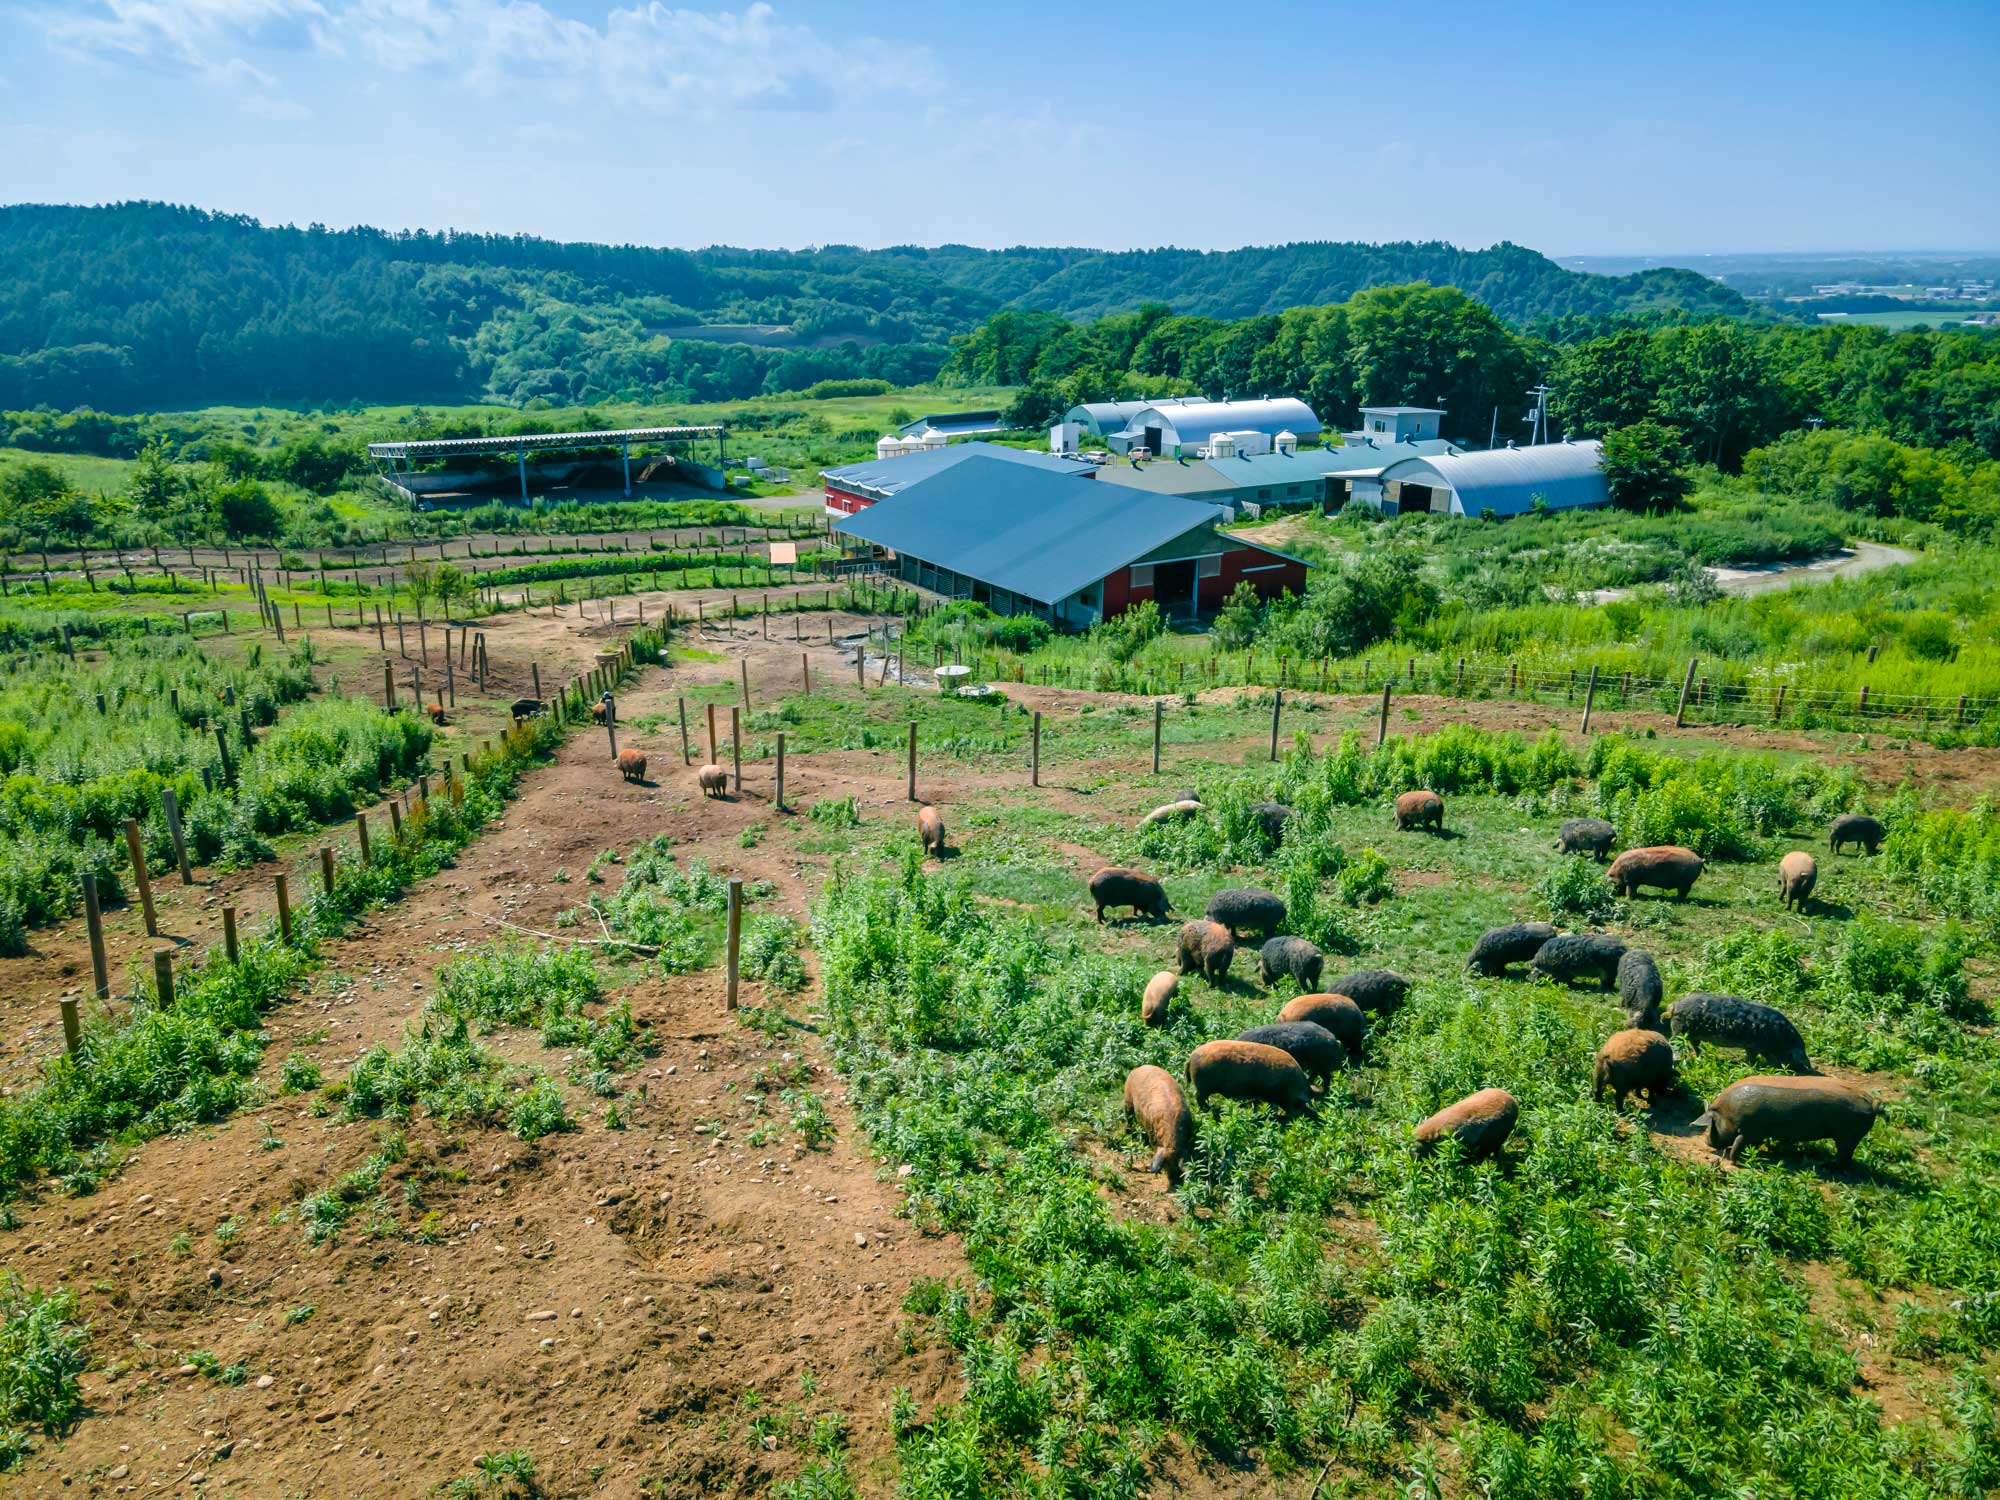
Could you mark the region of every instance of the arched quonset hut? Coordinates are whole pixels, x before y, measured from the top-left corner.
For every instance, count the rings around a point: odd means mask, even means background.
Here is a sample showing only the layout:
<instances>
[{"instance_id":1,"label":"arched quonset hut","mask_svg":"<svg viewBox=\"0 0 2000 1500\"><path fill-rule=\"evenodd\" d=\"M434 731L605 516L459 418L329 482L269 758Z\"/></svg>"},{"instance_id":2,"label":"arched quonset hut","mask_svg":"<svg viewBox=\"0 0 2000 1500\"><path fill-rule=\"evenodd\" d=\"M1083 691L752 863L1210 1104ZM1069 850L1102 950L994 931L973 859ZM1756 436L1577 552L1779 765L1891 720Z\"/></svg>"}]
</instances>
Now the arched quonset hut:
<instances>
[{"instance_id":1,"label":"arched quonset hut","mask_svg":"<svg viewBox=\"0 0 2000 1500\"><path fill-rule=\"evenodd\" d=\"M1360 479L1353 484L1353 498L1368 500L1387 513L1438 512L1477 518L1489 513L1502 518L1530 512L1538 499L1550 510L1594 507L1609 503L1608 485L1602 472L1600 444L1595 439L1406 458L1384 468L1366 491Z\"/></svg>"},{"instance_id":2,"label":"arched quonset hut","mask_svg":"<svg viewBox=\"0 0 2000 1500\"><path fill-rule=\"evenodd\" d=\"M1106 435L1109 445L1118 452L1143 450L1162 455L1192 456L1198 448L1205 448L1219 434L1254 432L1272 438L1285 431L1297 438L1317 439L1323 429L1318 418L1304 402L1288 396L1249 400L1164 402L1148 404L1130 416L1121 432Z\"/></svg>"}]
</instances>

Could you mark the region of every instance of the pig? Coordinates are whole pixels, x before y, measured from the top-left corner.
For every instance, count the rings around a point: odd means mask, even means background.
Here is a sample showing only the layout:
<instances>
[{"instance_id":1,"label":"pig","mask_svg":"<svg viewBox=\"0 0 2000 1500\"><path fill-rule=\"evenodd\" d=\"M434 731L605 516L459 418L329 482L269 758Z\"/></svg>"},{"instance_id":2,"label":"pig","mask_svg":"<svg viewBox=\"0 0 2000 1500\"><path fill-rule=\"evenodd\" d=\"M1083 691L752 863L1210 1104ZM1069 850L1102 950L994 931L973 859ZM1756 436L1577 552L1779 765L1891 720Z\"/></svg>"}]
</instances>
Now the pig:
<instances>
[{"instance_id":1,"label":"pig","mask_svg":"<svg viewBox=\"0 0 2000 1500\"><path fill-rule=\"evenodd\" d=\"M1210 1096L1217 1095L1271 1104L1287 1114L1312 1112L1311 1086L1301 1066L1287 1051L1266 1044L1220 1039L1202 1044L1191 1053L1185 1066L1188 1079L1194 1090L1196 1107L1205 1107Z\"/></svg>"},{"instance_id":2,"label":"pig","mask_svg":"<svg viewBox=\"0 0 2000 1500\"><path fill-rule=\"evenodd\" d=\"M1828 1138L1834 1143L1836 1166L1851 1165L1854 1151L1880 1114L1879 1106L1859 1089L1833 1078L1760 1075L1743 1079L1723 1090L1693 1124L1706 1130L1710 1147L1734 1163L1744 1147L1773 1142L1792 1144Z\"/></svg>"},{"instance_id":3,"label":"pig","mask_svg":"<svg viewBox=\"0 0 2000 1500\"><path fill-rule=\"evenodd\" d=\"M1175 800L1179 802L1189 802L1200 804L1202 800L1198 790L1191 788L1185 788L1177 793Z\"/></svg>"},{"instance_id":4,"label":"pig","mask_svg":"<svg viewBox=\"0 0 2000 1500\"><path fill-rule=\"evenodd\" d=\"M1284 936L1267 939L1260 951L1260 972L1265 985L1275 984L1280 977L1290 975L1304 992L1317 988L1324 958L1317 946L1301 938Z\"/></svg>"},{"instance_id":5,"label":"pig","mask_svg":"<svg viewBox=\"0 0 2000 1500\"><path fill-rule=\"evenodd\" d=\"M446 710L441 702L434 702L426 706L425 712L434 725L443 726L447 721Z\"/></svg>"},{"instance_id":6,"label":"pig","mask_svg":"<svg viewBox=\"0 0 2000 1500\"><path fill-rule=\"evenodd\" d=\"M1363 1052L1366 1028L1365 1018L1359 1006L1346 994L1322 992L1297 996L1286 1003L1279 1013L1278 1022L1311 1022L1331 1034L1345 1046L1352 1061L1358 1062Z\"/></svg>"},{"instance_id":7,"label":"pig","mask_svg":"<svg viewBox=\"0 0 2000 1500\"><path fill-rule=\"evenodd\" d=\"M1181 800L1162 805L1147 813L1140 823L1141 828L1154 826L1200 815L1205 810L1199 801Z\"/></svg>"},{"instance_id":8,"label":"pig","mask_svg":"<svg viewBox=\"0 0 2000 1500\"><path fill-rule=\"evenodd\" d=\"M1282 1021L1250 1028L1239 1035L1238 1041L1275 1047L1289 1054L1310 1078L1324 1083L1330 1074L1346 1060L1348 1054L1337 1037L1315 1023L1308 1021Z\"/></svg>"},{"instance_id":9,"label":"pig","mask_svg":"<svg viewBox=\"0 0 2000 1500\"><path fill-rule=\"evenodd\" d=\"M1185 924L1179 934L1177 946L1180 974L1200 973L1212 983L1220 983L1226 976L1233 959L1234 943L1229 930L1218 923L1205 919L1199 919Z\"/></svg>"},{"instance_id":10,"label":"pig","mask_svg":"<svg viewBox=\"0 0 2000 1500\"><path fill-rule=\"evenodd\" d=\"M926 806L919 809L917 816L917 827L923 847L927 855L934 858L941 858L946 845L946 836L942 815L933 807Z\"/></svg>"},{"instance_id":11,"label":"pig","mask_svg":"<svg viewBox=\"0 0 2000 1500\"><path fill-rule=\"evenodd\" d=\"M1779 866L1779 890L1781 905L1789 909L1803 911L1816 885L1817 869L1813 856L1801 851L1792 851L1783 856Z\"/></svg>"},{"instance_id":12,"label":"pig","mask_svg":"<svg viewBox=\"0 0 2000 1500\"><path fill-rule=\"evenodd\" d=\"M1567 819L1561 826L1553 847L1560 853L1588 852L1602 862L1616 842L1616 832L1612 824L1602 819L1592 818Z\"/></svg>"},{"instance_id":13,"label":"pig","mask_svg":"<svg viewBox=\"0 0 2000 1500\"><path fill-rule=\"evenodd\" d=\"M1129 907L1135 917L1143 916L1153 920L1165 920L1169 909L1168 900L1161 881L1128 867L1104 867L1089 877L1088 890L1096 908L1096 920L1102 925L1106 908Z\"/></svg>"},{"instance_id":14,"label":"pig","mask_svg":"<svg viewBox=\"0 0 2000 1500\"><path fill-rule=\"evenodd\" d=\"M1814 1073L1798 1030L1783 1013L1770 1006L1729 995L1699 992L1678 999L1667 1011L1670 1035L1686 1039L1695 1055L1703 1043L1742 1047L1749 1062L1777 1062L1805 1075Z\"/></svg>"},{"instance_id":15,"label":"pig","mask_svg":"<svg viewBox=\"0 0 2000 1500\"><path fill-rule=\"evenodd\" d=\"M1593 1073L1593 1100L1600 1100L1607 1087L1614 1093L1614 1108L1621 1111L1628 1094L1643 1092L1650 1106L1657 1106L1663 1094L1673 1089L1675 1069L1673 1050L1666 1037L1650 1029L1631 1028L1614 1033L1597 1052Z\"/></svg>"},{"instance_id":16,"label":"pig","mask_svg":"<svg viewBox=\"0 0 2000 1500\"><path fill-rule=\"evenodd\" d=\"M1395 972L1379 969L1349 972L1326 986L1327 991L1350 998L1362 1011L1386 1013L1393 1012L1403 1004L1410 988L1410 982Z\"/></svg>"},{"instance_id":17,"label":"pig","mask_svg":"<svg viewBox=\"0 0 2000 1500\"><path fill-rule=\"evenodd\" d=\"M1644 950L1630 949L1620 957L1616 971L1616 983L1628 1027L1656 1031L1663 1031L1660 1007L1665 991L1657 966L1651 955Z\"/></svg>"},{"instance_id":18,"label":"pig","mask_svg":"<svg viewBox=\"0 0 2000 1500\"><path fill-rule=\"evenodd\" d=\"M1427 790L1413 790L1399 795L1394 802L1394 826L1398 831L1427 827L1439 832L1443 831L1444 804L1442 799L1436 792Z\"/></svg>"},{"instance_id":19,"label":"pig","mask_svg":"<svg viewBox=\"0 0 2000 1500\"><path fill-rule=\"evenodd\" d=\"M1518 1117L1518 1104L1511 1094L1497 1087L1479 1091L1436 1113L1418 1125L1414 1133L1419 1155L1430 1155L1447 1136L1456 1140L1467 1160L1476 1161L1495 1155L1510 1135Z\"/></svg>"},{"instance_id":20,"label":"pig","mask_svg":"<svg viewBox=\"0 0 2000 1500\"><path fill-rule=\"evenodd\" d=\"M1290 806L1274 801L1252 803L1246 810L1259 824L1266 838L1275 846L1282 842L1286 825L1293 815L1293 810Z\"/></svg>"},{"instance_id":21,"label":"pig","mask_svg":"<svg viewBox=\"0 0 2000 1500\"><path fill-rule=\"evenodd\" d=\"M1141 1015L1143 1024L1150 1026L1164 1026L1167 1022L1170 1002L1177 990L1178 975L1171 971L1159 971L1148 981L1143 994Z\"/></svg>"},{"instance_id":22,"label":"pig","mask_svg":"<svg viewBox=\"0 0 2000 1500\"><path fill-rule=\"evenodd\" d=\"M610 696L607 694L599 700L591 704L590 713L593 723L600 724L605 722L611 701Z\"/></svg>"},{"instance_id":23,"label":"pig","mask_svg":"<svg viewBox=\"0 0 2000 1500\"><path fill-rule=\"evenodd\" d=\"M1485 977L1503 977L1511 966L1531 961L1542 945L1557 934L1554 925L1542 922L1525 922L1489 929L1476 941L1467 965L1468 970Z\"/></svg>"},{"instance_id":24,"label":"pig","mask_svg":"<svg viewBox=\"0 0 2000 1500\"><path fill-rule=\"evenodd\" d=\"M1139 1123L1156 1151L1145 1170L1165 1173L1170 1187L1178 1187L1194 1138L1194 1121L1178 1082L1165 1070L1153 1065L1143 1065L1130 1071L1124 1087L1124 1110Z\"/></svg>"},{"instance_id":25,"label":"pig","mask_svg":"<svg viewBox=\"0 0 2000 1500\"><path fill-rule=\"evenodd\" d=\"M1609 879L1622 897L1633 898L1643 886L1674 890L1681 899L1685 898L1704 867L1703 859L1691 850L1678 846L1655 846L1627 850L1612 861L1608 871Z\"/></svg>"},{"instance_id":26,"label":"pig","mask_svg":"<svg viewBox=\"0 0 2000 1500\"><path fill-rule=\"evenodd\" d=\"M543 705L539 699L528 697L515 699L511 706L511 715L514 722L518 723L541 713Z\"/></svg>"},{"instance_id":27,"label":"pig","mask_svg":"<svg viewBox=\"0 0 2000 1500\"><path fill-rule=\"evenodd\" d=\"M1845 844L1855 844L1864 848L1869 855L1875 854L1886 833L1884 825L1876 818L1858 814L1845 814L1834 819L1830 829L1830 851L1837 856Z\"/></svg>"},{"instance_id":28,"label":"pig","mask_svg":"<svg viewBox=\"0 0 2000 1500\"><path fill-rule=\"evenodd\" d=\"M1232 888L1218 891L1211 897L1205 915L1229 928L1234 938L1247 933L1268 937L1284 923L1286 913L1283 901L1271 892L1255 888Z\"/></svg>"},{"instance_id":29,"label":"pig","mask_svg":"<svg viewBox=\"0 0 2000 1500\"><path fill-rule=\"evenodd\" d=\"M1618 965L1628 950L1621 940L1605 934L1562 934L1547 940L1537 952L1531 964L1531 974L1571 984L1586 978L1597 978L1607 991L1612 988Z\"/></svg>"},{"instance_id":30,"label":"pig","mask_svg":"<svg viewBox=\"0 0 2000 1500\"><path fill-rule=\"evenodd\" d=\"M704 796L718 798L726 795L728 780L728 773L722 766L712 763L701 766L696 772L699 788Z\"/></svg>"},{"instance_id":31,"label":"pig","mask_svg":"<svg viewBox=\"0 0 2000 1500\"><path fill-rule=\"evenodd\" d=\"M628 782L644 782L648 762L646 756L635 748L627 747L619 751L616 758L616 766L622 777Z\"/></svg>"}]
</instances>

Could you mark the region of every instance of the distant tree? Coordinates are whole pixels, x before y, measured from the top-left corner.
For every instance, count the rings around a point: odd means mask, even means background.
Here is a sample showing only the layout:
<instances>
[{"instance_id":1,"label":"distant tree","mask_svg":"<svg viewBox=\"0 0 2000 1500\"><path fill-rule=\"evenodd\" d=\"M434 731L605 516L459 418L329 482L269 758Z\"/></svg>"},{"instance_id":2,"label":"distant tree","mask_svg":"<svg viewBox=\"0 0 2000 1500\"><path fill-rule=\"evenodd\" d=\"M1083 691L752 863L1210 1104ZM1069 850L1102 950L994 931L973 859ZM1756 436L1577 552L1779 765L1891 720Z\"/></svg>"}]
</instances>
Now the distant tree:
<instances>
[{"instance_id":1,"label":"distant tree","mask_svg":"<svg viewBox=\"0 0 2000 1500\"><path fill-rule=\"evenodd\" d=\"M90 499L75 488L63 471L42 460L31 460L9 471L0 482L0 522L27 538L46 538L73 543L88 535L98 520Z\"/></svg>"},{"instance_id":2,"label":"distant tree","mask_svg":"<svg viewBox=\"0 0 2000 1500\"><path fill-rule=\"evenodd\" d=\"M1263 608L1255 587L1246 579L1239 582L1214 620L1211 633L1214 643L1225 650L1243 649L1254 640L1262 620Z\"/></svg>"},{"instance_id":3,"label":"distant tree","mask_svg":"<svg viewBox=\"0 0 2000 1500\"><path fill-rule=\"evenodd\" d=\"M281 512L264 487L255 480L242 479L228 481L215 486L211 494L212 512L223 533L232 538L274 538L282 528Z\"/></svg>"},{"instance_id":4,"label":"distant tree","mask_svg":"<svg viewBox=\"0 0 2000 1500\"><path fill-rule=\"evenodd\" d=\"M1684 500L1691 486L1685 470L1688 459L1686 444L1676 430L1649 419L1607 431L1602 441L1602 465L1613 505L1624 510L1645 513L1671 512Z\"/></svg>"},{"instance_id":5,"label":"distant tree","mask_svg":"<svg viewBox=\"0 0 2000 1500\"><path fill-rule=\"evenodd\" d=\"M1009 427L1025 429L1046 426L1060 419L1067 408L1060 390L1051 382L1035 380L1021 387L1002 418Z\"/></svg>"},{"instance_id":6,"label":"distant tree","mask_svg":"<svg viewBox=\"0 0 2000 1500\"><path fill-rule=\"evenodd\" d=\"M162 438L156 437L142 450L127 481L123 498L142 523L157 533L180 540L195 533L199 517L200 499L198 488L176 462L172 447Z\"/></svg>"}]
</instances>

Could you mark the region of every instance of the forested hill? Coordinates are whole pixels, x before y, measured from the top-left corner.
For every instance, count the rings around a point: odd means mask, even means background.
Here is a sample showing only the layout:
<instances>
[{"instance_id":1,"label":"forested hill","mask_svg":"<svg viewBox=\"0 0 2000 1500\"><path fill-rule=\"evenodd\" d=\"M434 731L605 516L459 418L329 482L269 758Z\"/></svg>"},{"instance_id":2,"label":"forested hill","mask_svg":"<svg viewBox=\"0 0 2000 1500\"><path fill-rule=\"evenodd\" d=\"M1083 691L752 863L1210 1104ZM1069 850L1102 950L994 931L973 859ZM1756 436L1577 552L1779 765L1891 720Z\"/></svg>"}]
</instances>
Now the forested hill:
<instances>
[{"instance_id":1,"label":"forested hill","mask_svg":"<svg viewBox=\"0 0 2000 1500\"><path fill-rule=\"evenodd\" d=\"M496 398L561 404L617 396L659 400L718 399L802 388L820 379L874 376L902 384L930 378L945 363L946 341L1008 306L1084 318L1158 301L1195 315L1239 317L1343 299L1362 287L1416 281L1460 286L1512 323L1678 307L1698 316L1745 312L1740 296L1693 272L1661 269L1614 278L1573 272L1516 245L1469 252L1444 244L1309 243L1223 252L940 248L694 251L551 241L532 237L264 226L251 219L159 204L135 203L98 207L0 206L0 408L89 404L116 410L230 401Z\"/></svg>"}]
</instances>

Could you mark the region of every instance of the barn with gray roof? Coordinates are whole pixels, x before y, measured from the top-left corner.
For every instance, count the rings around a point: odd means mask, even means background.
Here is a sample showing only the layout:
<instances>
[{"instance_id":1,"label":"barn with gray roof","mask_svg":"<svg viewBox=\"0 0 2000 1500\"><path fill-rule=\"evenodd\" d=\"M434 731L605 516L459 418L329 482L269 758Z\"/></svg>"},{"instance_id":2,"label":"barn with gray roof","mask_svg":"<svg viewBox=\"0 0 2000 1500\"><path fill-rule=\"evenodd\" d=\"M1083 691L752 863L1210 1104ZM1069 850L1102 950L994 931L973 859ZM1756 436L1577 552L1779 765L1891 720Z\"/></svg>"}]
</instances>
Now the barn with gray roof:
<instances>
[{"instance_id":1,"label":"barn with gray roof","mask_svg":"<svg viewBox=\"0 0 2000 1500\"><path fill-rule=\"evenodd\" d=\"M1550 511L1602 506L1609 502L1608 484L1602 471L1600 444L1593 439L1411 457L1387 466L1379 474L1379 508L1392 513L1435 512L1476 518L1489 514L1500 519L1531 512L1538 501Z\"/></svg>"}]
</instances>

